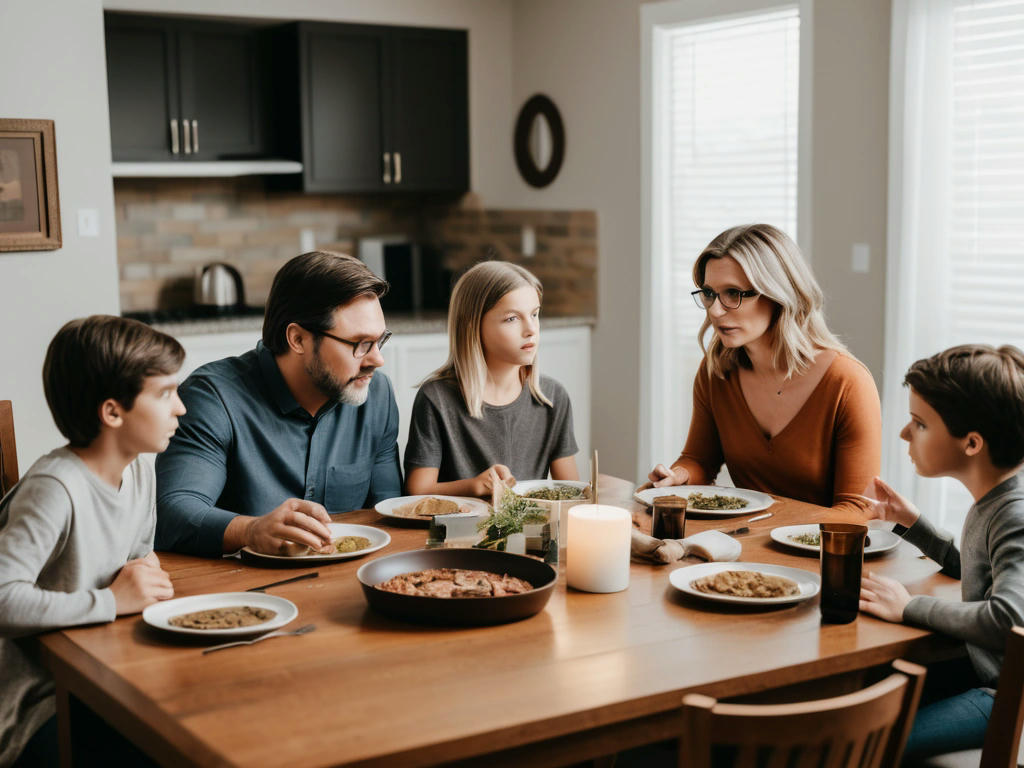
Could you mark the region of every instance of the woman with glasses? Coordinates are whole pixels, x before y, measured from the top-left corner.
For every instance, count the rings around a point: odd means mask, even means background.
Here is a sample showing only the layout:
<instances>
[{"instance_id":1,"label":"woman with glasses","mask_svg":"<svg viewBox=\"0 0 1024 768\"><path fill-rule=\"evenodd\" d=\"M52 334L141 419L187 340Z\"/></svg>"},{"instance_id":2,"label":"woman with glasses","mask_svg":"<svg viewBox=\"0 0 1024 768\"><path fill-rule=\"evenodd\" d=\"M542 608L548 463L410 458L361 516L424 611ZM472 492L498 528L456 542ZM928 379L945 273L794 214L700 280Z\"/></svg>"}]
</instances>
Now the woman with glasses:
<instances>
[{"instance_id":1,"label":"woman with glasses","mask_svg":"<svg viewBox=\"0 0 1024 768\"><path fill-rule=\"evenodd\" d=\"M881 415L879 398L872 375L827 328L822 311L823 295L794 241L771 225L759 224L733 227L711 240L693 267L694 300L708 313L697 335L705 355L694 382L692 419L684 450L669 468L659 463L648 476L655 487L712 484L724 462L735 485L859 513L866 504L858 497L880 470Z\"/></svg>"},{"instance_id":2,"label":"woman with glasses","mask_svg":"<svg viewBox=\"0 0 1024 768\"><path fill-rule=\"evenodd\" d=\"M570 400L564 388L555 380L539 374L537 360L542 284L532 273L517 265L493 260L472 267L457 281L451 297L448 320L450 351L448 361L422 383L414 403L405 457L406 489L409 494L490 495L492 470L508 486L520 479L552 478L558 480L578 480L574 454L578 451L574 436Z\"/></svg>"}]
</instances>

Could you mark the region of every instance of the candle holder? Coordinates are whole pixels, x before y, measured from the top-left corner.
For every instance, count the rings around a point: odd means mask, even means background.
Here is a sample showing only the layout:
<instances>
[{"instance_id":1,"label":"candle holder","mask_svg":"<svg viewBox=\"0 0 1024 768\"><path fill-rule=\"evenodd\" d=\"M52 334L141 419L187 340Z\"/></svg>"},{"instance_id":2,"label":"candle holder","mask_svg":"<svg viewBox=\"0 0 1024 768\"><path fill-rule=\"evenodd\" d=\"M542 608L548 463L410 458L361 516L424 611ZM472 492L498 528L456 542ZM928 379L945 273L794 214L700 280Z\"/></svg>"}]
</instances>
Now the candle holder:
<instances>
[{"instance_id":1,"label":"candle holder","mask_svg":"<svg viewBox=\"0 0 1024 768\"><path fill-rule=\"evenodd\" d=\"M608 505L592 504L580 504L568 510L567 541L566 545L567 557L566 569L568 586L581 591L600 593L618 592L627 589L629 581L630 549L632 522L630 513L625 509Z\"/></svg>"}]
</instances>

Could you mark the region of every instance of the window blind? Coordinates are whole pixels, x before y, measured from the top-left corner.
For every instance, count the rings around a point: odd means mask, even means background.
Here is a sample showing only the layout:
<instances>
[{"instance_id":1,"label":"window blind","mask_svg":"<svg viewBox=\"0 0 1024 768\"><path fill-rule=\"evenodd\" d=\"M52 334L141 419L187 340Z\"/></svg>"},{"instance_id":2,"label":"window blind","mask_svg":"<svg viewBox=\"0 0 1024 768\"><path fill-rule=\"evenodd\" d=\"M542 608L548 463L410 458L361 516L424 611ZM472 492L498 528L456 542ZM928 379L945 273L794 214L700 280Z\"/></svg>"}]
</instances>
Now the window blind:
<instances>
[{"instance_id":1,"label":"window blind","mask_svg":"<svg viewBox=\"0 0 1024 768\"><path fill-rule=\"evenodd\" d=\"M1024 349L1024 0L956 1L953 8L950 167L950 210L948 224L947 345L982 342L996 345L1010 343Z\"/></svg>"},{"instance_id":2,"label":"window blind","mask_svg":"<svg viewBox=\"0 0 1024 768\"><path fill-rule=\"evenodd\" d=\"M660 93L664 148L658 153L664 164L653 172L666 175L661 185L666 221L654 223L663 227L665 252L659 261L668 267L652 279L669 281L666 338L657 341L652 357L663 380L663 391L673 394L659 405L659 414L668 424L652 447L658 461L672 462L685 441L692 409L691 384L702 356L695 337L705 315L688 296L694 289L691 274L695 259L714 236L733 225L764 221L779 227L795 238L797 213L798 101L799 79L799 13L795 7L673 27L666 35L665 70Z\"/></svg>"}]
</instances>

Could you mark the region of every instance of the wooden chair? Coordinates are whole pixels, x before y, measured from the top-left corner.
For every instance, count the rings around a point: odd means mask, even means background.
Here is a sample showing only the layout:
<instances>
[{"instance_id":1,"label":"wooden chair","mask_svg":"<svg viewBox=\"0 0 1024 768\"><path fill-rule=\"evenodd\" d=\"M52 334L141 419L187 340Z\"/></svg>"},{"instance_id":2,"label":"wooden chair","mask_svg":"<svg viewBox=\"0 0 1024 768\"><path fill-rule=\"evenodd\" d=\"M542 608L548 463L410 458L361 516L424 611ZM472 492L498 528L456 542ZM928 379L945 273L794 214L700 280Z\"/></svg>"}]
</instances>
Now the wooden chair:
<instances>
[{"instance_id":1,"label":"wooden chair","mask_svg":"<svg viewBox=\"0 0 1024 768\"><path fill-rule=\"evenodd\" d=\"M997 691L982 749L967 750L935 756L916 763L916 768L1014 768L1021 763L1024 751L1020 749L1021 734L1024 723L1024 627L1013 627L1009 634Z\"/></svg>"},{"instance_id":2,"label":"wooden chair","mask_svg":"<svg viewBox=\"0 0 1024 768\"><path fill-rule=\"evenodd\" d=\"M712 764L712 747L733 747L734 753L733 768L769 768L836 768L851 766L862 768L891 768L899 763L917 707L926 669L898 659L892 664L896 672L878 683L858 692L832 698L797 703L764 705L718 703L715 699L695 693L683 698L683 729L679 753L679 768L709 768Z\"/></svg>"},{"instance_id":3,"label":"wooden chair","mask_svg":"<svg viewBox=\"0 0 1024 768\"><path fill-rule=\"evenodd\" d=\"M0 401L0 496L4 495L19 480L12 402L8 400Z\"/></svg>"}]
</instances>

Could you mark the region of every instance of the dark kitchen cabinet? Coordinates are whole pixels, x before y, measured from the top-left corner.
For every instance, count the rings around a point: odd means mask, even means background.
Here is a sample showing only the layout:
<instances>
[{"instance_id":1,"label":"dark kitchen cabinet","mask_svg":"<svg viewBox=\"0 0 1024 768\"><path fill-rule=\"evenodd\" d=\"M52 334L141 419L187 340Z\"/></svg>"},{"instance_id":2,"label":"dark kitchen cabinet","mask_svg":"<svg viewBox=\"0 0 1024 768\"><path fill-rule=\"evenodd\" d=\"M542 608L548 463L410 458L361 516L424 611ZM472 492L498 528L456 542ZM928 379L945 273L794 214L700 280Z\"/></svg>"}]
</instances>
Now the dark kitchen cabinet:
<instances>
[{"instance_id":1,"label":"dark kitchen cabinet","mask_svg":"<svg viewBox=\"0 0 1024 768\"><path fill-rule=\"evenodd\" d=\"M469 162L467 40L465 31L301 22L280 31L274 46L274 59L277 129L286 155L303 162L302 188L312 192L465 192L469 187Z\"/></svg>"},{"instance_id":2,"label":"dark kitchen cabinet","mask_svg":"<svg viewBox=\"0 0 1024 768\"><path fill-rule=\"evenodd\" d=\"M268 144L265 74L262 40L258 29L236 24L114 14L107 14L105 23L112 148L114 161L208 160L264 155Z\"/></svg>"}]
</instances>

